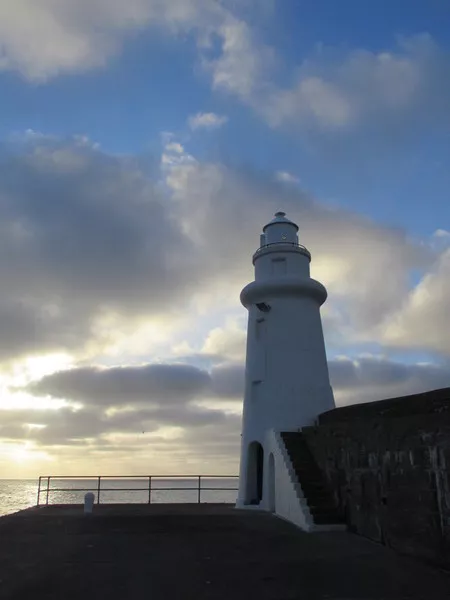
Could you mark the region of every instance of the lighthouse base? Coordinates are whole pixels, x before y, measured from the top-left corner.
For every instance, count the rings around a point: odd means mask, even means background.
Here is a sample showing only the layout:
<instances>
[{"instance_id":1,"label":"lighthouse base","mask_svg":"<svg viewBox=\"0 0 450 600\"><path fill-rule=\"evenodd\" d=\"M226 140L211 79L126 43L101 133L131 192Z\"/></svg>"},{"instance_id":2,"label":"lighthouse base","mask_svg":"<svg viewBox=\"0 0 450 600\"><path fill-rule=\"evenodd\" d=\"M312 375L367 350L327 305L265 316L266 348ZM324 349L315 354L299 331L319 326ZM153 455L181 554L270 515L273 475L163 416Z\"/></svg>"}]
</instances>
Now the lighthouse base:
<instances>
[{"instance_id":1,"label":"lighthouse base","mask_svg":"<svg viewBox=\"0 0 450 600\"><path fill-rule=\"evenodd\" d=\"M236 508L243 510L262 510L270 512L292 523L307 532L333 530L346 530L345 525L338 523L319 524L315 523L306 498L294 468L281 433L271 429L260 442L252 442L243 456L244 463L241 467L239 490L239 496L236 503Z\"/></svg>"}]
</instances>

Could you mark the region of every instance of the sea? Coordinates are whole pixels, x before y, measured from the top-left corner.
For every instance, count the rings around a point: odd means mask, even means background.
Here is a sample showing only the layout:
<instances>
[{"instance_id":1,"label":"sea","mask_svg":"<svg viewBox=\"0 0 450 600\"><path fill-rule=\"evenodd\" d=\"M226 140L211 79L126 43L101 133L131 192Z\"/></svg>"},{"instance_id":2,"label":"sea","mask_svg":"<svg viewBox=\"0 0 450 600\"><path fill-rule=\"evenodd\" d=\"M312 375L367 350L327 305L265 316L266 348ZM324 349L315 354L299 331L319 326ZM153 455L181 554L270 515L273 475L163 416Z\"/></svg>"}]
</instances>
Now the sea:
<instances>
[{"instance_id":1,"label":"sea","mask_svg":"<svg viewBox=\"0 0 450 600\"><path fill-rule=\"evenodd\" d=\"M51 478L49 484L47 478L42 478L40 492L37 479L0 479L0 517L37 505L54 504L82 504L86 493L91 490L97 503L99 492L99 484L97 476L90 478ZM136 478L126 478L102 477L100 484L100 504L141 503L163 503L194 503L199 501L199 477L180 477L176 478L155 476L151 478L151 484L148 477ZM232 503L236 502L238 477L216 478L202 477L200 481L200 501L210 503Z\"/></svg>"}]
</instances>

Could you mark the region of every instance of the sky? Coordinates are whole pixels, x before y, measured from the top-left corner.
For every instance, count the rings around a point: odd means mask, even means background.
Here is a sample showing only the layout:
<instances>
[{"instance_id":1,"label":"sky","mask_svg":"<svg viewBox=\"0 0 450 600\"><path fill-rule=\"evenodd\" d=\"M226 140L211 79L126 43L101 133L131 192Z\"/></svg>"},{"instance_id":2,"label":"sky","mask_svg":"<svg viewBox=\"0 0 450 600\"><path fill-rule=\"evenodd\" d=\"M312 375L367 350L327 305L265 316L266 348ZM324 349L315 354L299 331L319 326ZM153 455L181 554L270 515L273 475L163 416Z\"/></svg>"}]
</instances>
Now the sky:
<instances>
[{"instance_id":1,"label":"sky","mask_svg":"<svg viewBox=\"0 0 450 600\"><path fill-rule=\"evenodd\" d=\"M450 386L450 317L447 308L450 285L450 6L446 0L366 0L170 0L0 0L0 478L33 477L49 474L236 474L238 470L247 314L238 301L241 288L253 279L252 254L258 248L260 230L280 209L299 225L300 241L312 252L311 274L326 286L329 296L322 313L331 381L337 405L365 402Z\"/></svg>"}]
</instances>

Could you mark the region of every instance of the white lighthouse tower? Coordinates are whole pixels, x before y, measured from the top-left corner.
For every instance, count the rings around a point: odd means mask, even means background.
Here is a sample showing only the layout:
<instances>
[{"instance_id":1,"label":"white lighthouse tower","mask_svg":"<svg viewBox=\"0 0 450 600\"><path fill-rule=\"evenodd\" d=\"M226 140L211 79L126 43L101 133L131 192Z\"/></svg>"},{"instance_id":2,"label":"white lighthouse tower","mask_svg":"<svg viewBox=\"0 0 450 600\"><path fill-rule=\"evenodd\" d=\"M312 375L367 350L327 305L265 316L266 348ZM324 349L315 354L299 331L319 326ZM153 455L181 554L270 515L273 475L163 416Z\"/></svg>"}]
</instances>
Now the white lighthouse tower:
<instances>
[{"instance_id":1,"label":"white lighthouse tower","mask_svg":"<svg viewBox=\"0 0 450 600\"><path fill-rule=\"evenodd\" d=\"M320 313L320 307L328 296L324 286L310 277L310 252L298 242L298 226L286 218L285 212L277 212L274 219L263 228L259 248L253 256L256 278L241 291L241 302L249 310L245 385L238 508L256 507L271 510L290 518L288 505L293 502L289 479L280 433L297 431L304 426L313 424L319 414L335 407L329 376Z\"/></svg>"}]
</instances>

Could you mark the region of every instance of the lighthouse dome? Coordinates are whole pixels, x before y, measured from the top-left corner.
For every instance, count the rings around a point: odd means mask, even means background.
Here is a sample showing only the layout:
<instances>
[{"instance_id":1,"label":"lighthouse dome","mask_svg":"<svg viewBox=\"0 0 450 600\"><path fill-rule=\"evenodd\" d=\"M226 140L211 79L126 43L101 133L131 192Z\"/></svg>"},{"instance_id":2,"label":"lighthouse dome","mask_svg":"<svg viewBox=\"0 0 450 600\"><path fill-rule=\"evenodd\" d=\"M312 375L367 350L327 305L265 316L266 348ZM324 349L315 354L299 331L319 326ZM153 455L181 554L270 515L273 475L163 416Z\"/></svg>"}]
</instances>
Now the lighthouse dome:
<instances>
[{"instance_id":1,"label":"lighthouse dome","mask_svg":"<svg viewBox=\"0 0 450 600\"><path fill-rule=\"evenodd\" d=\"M278 211L270 222L263 227L264 239L265 244L284 243L298 244L298 226L293 222L286 218L286 213L282 211Z\"/></svg>"}]
</instances>

